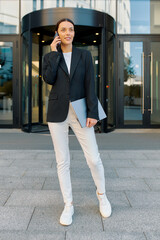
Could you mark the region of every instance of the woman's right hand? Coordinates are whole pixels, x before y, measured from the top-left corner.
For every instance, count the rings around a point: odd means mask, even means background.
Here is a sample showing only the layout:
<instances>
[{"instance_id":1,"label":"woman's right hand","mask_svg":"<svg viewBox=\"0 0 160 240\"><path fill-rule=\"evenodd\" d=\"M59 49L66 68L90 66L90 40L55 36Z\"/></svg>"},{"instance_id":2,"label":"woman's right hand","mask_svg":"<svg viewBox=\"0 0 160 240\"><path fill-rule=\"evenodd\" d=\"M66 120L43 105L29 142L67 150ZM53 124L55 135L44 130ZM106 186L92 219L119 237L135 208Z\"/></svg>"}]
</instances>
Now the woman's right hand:
<instances>
[{"instance_id":1,"label":"woman's right hand","mask_svg":"<svg viewBox=\"0 0 160 240\"><path fill-rule=\"evenodd\" d=\"M60 43L61 43L60 37L58 35L57 38L56 36L50 45L52 51L57 51L57 44Z\"/></svg>"}]
</instances>

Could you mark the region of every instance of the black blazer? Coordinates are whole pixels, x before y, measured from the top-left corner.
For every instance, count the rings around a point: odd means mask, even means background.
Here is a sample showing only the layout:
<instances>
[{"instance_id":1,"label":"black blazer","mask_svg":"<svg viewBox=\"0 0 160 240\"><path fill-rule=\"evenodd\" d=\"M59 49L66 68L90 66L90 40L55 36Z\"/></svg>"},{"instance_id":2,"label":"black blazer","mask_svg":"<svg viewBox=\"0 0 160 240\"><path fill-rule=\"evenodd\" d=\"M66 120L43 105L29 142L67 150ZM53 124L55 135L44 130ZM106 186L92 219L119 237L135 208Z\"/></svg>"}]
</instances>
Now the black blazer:
<instances>
[{"instance_id":1,"label":"black blazer","mask_svg":"<svg viewBox=\"0 0 160 240\"><path fill-rule=\"evenodd\" d=\"M94 75L94 71L91 54L89 51L77 48L73 46L72 51L71 66L70 75L68 72L67 66L65 62L61 48L59 47L57 53L56 51L52 51L44 56L43 63L43 77L44 81L52 86L49 97L48 109L47 116L47 122L60 122L64 121L67 117L69 108L69 101L74 101L86 97L87 107L87 117L97 119L98 121L98 101L95 92Z\"/></svg>"}]
</instances>

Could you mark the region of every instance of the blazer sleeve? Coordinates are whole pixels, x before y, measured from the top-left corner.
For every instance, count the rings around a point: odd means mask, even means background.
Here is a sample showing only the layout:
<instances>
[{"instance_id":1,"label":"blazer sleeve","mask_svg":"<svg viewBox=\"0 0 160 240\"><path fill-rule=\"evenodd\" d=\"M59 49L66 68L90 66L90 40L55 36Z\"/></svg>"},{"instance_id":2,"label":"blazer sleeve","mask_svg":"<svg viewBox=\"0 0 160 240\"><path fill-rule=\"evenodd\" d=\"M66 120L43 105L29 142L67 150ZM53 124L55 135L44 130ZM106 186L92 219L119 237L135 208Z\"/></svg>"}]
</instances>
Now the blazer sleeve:
<instances>
[{"instance_id":1,"label":"blazer sleeve","mask_svg":"<svg viewBox=\"0 0 160 240\"><path fill-rule=\"evenodd\" d=\"M43 78L45 82L51 85L53 85L55 83L56 79L57 71L58 67L61 57L61 53L54 51L53 51L49 53L44 56L43 61L42 70L43 74Z\"/></svg>"},{"instance_id":2,"label":"blazer sleeve","mask_svg":"<svg viewBox=\"0 0 160 240\"><path fill-rule=\"evenodd\" d=\"M88 108L87 115L88 118L93 118L98 120L99 119L98 112L98 101L97 97L95 93L95 88L94 73L94 69L92 59L91 53L88 51L87 50L86 61L86 65L85 82L85 88L86 92L87 108Z\"/></svg>"}]
</instances>

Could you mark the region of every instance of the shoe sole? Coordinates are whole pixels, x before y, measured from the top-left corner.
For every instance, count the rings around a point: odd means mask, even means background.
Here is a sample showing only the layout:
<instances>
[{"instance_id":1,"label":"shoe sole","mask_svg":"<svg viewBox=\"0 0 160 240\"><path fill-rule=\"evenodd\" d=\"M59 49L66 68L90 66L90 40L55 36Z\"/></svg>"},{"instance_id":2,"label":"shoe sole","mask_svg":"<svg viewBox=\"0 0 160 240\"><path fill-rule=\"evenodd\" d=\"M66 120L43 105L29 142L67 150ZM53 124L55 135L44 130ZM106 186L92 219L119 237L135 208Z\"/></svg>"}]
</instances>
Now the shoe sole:
<instances>
[{"instance_id":1,"label":"shoe sole","mask_svg":"<svg viewBox=\"0 0 160 240\"><path fill-rule=\"evenodd\" d=\"M109 218L110 217L112 213L108 216L105 216L101 214L101 211L100 213L103 218Z\"/></svg>"}]
</instances>

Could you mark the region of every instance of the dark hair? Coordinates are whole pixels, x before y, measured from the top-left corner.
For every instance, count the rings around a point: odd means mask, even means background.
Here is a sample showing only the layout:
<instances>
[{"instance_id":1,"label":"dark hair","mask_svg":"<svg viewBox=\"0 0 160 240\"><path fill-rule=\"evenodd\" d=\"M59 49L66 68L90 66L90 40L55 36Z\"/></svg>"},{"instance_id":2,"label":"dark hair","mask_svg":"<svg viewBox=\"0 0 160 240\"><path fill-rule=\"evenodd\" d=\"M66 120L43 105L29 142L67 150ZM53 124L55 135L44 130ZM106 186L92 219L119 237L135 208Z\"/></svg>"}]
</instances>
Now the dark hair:
<instances>
[{"instance_id":1,"label":"dark hair","mask_svg":"<svg viewBox=\"0 0 160 240\"><path fill-rule=\"evenodd\" d=\"M64 19L59 20L56 25L55 27L55 31L59 31L58 30L60 23L65 21L69 22L73 24L74 27L75 25L72 20L67 18L62 18Z\"/></svg>"}]
</instances>

